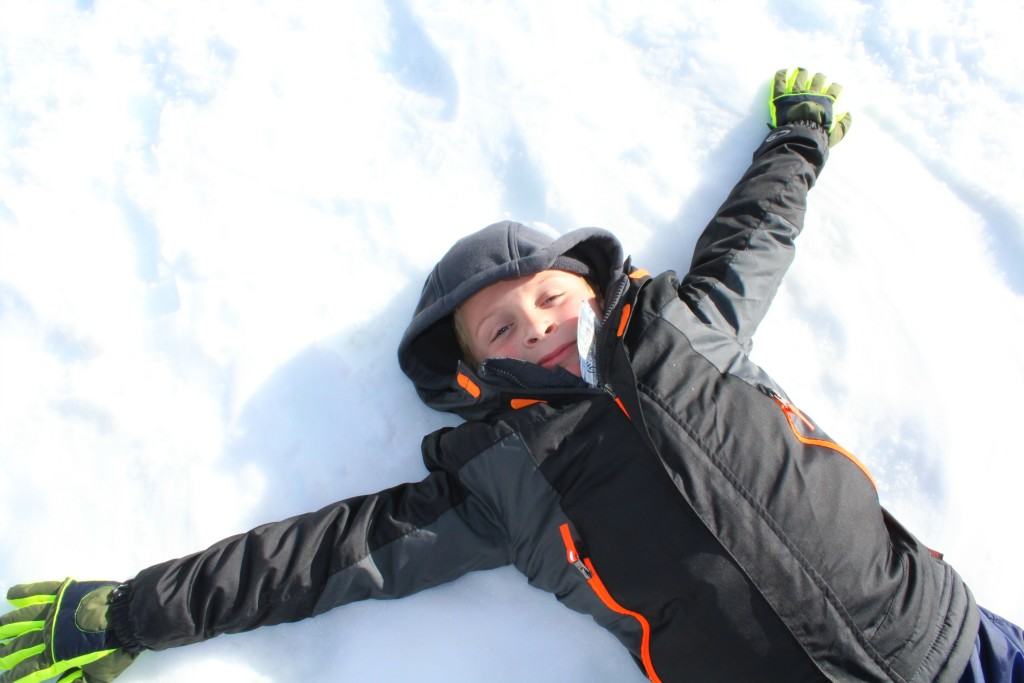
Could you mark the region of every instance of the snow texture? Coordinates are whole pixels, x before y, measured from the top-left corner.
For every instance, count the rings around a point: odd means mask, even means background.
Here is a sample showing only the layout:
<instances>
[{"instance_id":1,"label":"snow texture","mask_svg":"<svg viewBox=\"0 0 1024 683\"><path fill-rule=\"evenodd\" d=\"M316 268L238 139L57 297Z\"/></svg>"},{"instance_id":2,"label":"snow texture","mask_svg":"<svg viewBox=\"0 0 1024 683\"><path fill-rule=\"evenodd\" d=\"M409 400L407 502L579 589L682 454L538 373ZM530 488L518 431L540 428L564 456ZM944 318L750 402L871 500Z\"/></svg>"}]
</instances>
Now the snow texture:
<instances>
[{"instance_id":1,"label":"snow texture","mask_svg":"<svg viewBox=\"0 0 1024 683\"><path fill-rule=\"evenodd\" d=\"M119 579L248 527L421 476L420 438L455 420L422 407L395 363L395 349L429 267L457 237L504 217L565 231L586 224L611 228L644 267L686 269L693 244L765 133L767 83L775 68L805 65L841 81L854 124L815 188L795 263L756 339L754 355L802 407L875 471L884 505L964 574L982 605L1024 623L1024 546L1019 542L1024 316L1024 96L1020 78L1024 9L1019 2L945 0L547 3L345 2L18 2L0 1L0 586L67 575ZM473 575L404 600L353 605L310 620L141 657L122 681L640 681L643 676L611 636L505 569Z\"/></svg>"}]
</instances>

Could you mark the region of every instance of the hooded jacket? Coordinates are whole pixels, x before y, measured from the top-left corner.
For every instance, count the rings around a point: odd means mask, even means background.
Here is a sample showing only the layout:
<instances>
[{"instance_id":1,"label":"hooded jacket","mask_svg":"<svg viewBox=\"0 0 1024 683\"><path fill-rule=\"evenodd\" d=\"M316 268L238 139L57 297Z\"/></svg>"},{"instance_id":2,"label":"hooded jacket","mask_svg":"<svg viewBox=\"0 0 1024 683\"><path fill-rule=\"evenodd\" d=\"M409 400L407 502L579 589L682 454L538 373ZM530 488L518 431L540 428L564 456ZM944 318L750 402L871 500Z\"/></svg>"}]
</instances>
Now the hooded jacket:
<instances>
[{"instance_id":1,"label":"hooded jacket","mask_svg":"<svg viewBox=\"0 0 1024 683\"><path fill-rule=\"evenodd\" d=\"M973 597L955 571L921 544L881 507L871 475L856 457L832 441L748 355L753 334L792 259L794 240L802 228L806 196L827 158L827 136L811 123L777 128L755 153L752 164L698 240L690 270L681 278L671 271L652 277L624 262L618 241L603 229L580 229L553 240L518 223L497 223L456 243L427 278L416 313L399 347L399 362L427 405L464 416L467 423L430 434L422 442L428 477L226 539L201 553L146 569L133 579L112 609L113 627L129 649L171 647L216 635L310 616L358 599L400 597L474 571L512 563L534 584L615 634L652 681L956 681L966 665L978 627ZM592 387L570 373L508 359L491 359L474 368L461 362L450 318L457 305L492 282L577 263L604 293L604 317L596 335L598 383Z\"/></svg>"}]
</instances>

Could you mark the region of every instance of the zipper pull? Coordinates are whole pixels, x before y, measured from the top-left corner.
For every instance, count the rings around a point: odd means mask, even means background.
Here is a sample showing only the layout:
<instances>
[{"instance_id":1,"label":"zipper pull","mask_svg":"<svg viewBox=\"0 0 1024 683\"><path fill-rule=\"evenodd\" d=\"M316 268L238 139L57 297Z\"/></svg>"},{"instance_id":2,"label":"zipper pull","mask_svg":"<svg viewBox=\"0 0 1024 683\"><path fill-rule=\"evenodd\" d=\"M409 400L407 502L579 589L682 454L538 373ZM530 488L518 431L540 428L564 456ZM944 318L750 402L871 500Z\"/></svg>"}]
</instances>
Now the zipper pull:
<instances>
[{"instance_id":1,"label":"zipper pull","mask_svg":"<svg viewBox=\"0 0 1024 683\"><path fill-rule=\"evenodd\" d=\"M559 530L561 536L566 550L566 556L568 563L573 565L582 575L589 582L593 575L591 571L581 559L572 538L570 529L568 524L564 523L560 525Z\"/></svg>"},{"instance_id":2,"label":"zipper pull","mask_svg":"<svg viewBox=\"0 0 1024 683\"><path fill-rule=\"evenodd\" d=\"M763 384L758 384L758 389L763 393L774 400L779 406L791 423L794 417L798 418L810 431L815 431L815 426L801 411L775 391Z\"/></svg>"},{"instance_id":3,"label":"zipper pull","mask_svg":"<svg viewBox=\"0 0 1024 683\"><path fill-rule=\"evenodd\" d=\"M610 397L624 415L631 421L632 418L621 399L616 394L609 383L601 386Z\"/></svg>"},{"instance_id":4,"label":"zipper pull","mask_svg":"<svg viewBox=\"0 0 1024 683\"><path fill-rule=\"evenodd\" d=\"M785 403L781 396L775 391L769 387L764 384L756 384L758 390L762 393L776 401L780 406Z\"/></svg>"},{"instance_id":5,"label":"zipper pull","mask_svg":"<svg viewBox=\"0 0 1024 683\"><path fill-rule=\"evenodd\" d=\"M588 581L591 579L593 575L591 571L579 557L574 550L569 550L567 557L569 561L583 576Z\"/></svg>"}]
</instances>

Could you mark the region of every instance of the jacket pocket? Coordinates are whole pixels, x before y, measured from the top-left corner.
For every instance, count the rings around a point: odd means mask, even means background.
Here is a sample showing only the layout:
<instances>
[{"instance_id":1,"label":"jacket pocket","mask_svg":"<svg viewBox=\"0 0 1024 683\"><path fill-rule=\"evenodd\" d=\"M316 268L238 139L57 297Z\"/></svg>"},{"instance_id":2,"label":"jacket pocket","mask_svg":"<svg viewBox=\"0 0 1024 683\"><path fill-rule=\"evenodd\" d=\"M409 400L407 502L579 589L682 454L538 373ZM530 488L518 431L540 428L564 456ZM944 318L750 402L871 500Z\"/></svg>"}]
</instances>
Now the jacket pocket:
<instances>
[{"instance_id":1,"label":"jacket pocket","mask_svg":"<svg viewBox=\"0 0 1024 683\"><path fill-rule=\"evenodd\" d=\"M873 477L867 468L854 454L827 438L816 438L809 433L817 431L814 423L801 412L798 408L775 391L760 383L757 388L763 393L773 399L786 418L793 434L802 444L825 448L833 451L845 457L858 467L866 477L873 487L877 489L877 485Z\"/></svg>"},{"instance_id":2,"label":"jacket pocket","mask_svg":"<svg viewBox=\"0 0 1024 683\"><path fill-rule=\"evenodd\" d=\"M616 613L633 618L638 622L642 630L641 649L641 660L645 673L650 680L656 683L662 683L654 669L650 651L651 627L647 619L641 614L625 608L616 601L608 591L589 558L582 558L578 552L568 524L563 522L559 529L566 551L567 562L577 569L587 582L596 595L607 608Z\"/></svg>"}]
</instances>

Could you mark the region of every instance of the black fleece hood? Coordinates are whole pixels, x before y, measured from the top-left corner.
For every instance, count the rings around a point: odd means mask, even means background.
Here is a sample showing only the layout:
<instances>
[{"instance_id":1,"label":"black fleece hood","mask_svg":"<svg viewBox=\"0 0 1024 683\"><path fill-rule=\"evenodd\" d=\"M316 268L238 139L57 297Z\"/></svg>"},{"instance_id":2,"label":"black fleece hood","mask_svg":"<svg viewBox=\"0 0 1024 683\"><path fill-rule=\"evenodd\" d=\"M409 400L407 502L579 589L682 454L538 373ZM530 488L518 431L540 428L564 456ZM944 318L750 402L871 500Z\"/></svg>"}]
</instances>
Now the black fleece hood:
<instances>
[{"instance_id":1,"label":"black fleece hood","mask_svg":"<svg viewBox=\"0 0 1024 683\"><path fill-rule=\"evenodd\" d=\"M455 335L452 315L457 307L478 291L498 281L521 277L552 268L564 269L583 274L604 294L622 277L623 255L619 242L610 232L597 228L580 228L554 239L539 231L515 222L503 221L486 227L457 241L442 258L427 277L415 313L400 342L398 357L401 368L414 384L421 399L432 408L456 413L470 419L490 412L477 396L471 396L459 381L458 374L471 375L475 386L482 382L470 369L460 365L461 354Z\"/></svg>"}]
</instances>

